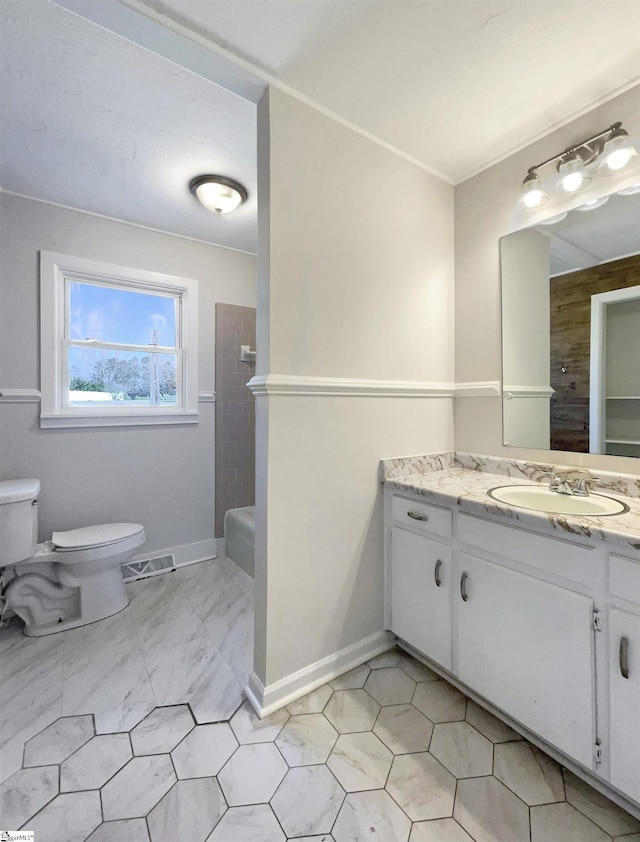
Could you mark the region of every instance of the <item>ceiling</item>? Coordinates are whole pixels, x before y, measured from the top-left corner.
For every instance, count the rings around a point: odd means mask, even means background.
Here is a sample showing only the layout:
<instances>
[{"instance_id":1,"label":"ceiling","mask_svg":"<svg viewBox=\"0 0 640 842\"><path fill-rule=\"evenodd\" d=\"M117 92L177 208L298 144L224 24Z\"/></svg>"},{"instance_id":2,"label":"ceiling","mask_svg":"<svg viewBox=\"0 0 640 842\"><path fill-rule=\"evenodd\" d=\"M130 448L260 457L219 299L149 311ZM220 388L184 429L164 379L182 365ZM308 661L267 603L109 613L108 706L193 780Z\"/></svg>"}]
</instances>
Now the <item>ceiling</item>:
<instances>
[{"instance_id":1,"label":"ceiling","mask_svg":"<svg viewBox=\"0 0 640 842\"><path fill-rule=\"evenodd\" d=\"M0 185L7 190L248 251L256 250L256 195L255 104L266 84L275 84L390 147L452 183L458 183L640 80L640 0L101 0L1 0L2 91ZM203 209L186 189L191 177L205 172L219 172L245 183L251 197L245 206L227 217L216 217Z\"/></svg>"}]
</instances>

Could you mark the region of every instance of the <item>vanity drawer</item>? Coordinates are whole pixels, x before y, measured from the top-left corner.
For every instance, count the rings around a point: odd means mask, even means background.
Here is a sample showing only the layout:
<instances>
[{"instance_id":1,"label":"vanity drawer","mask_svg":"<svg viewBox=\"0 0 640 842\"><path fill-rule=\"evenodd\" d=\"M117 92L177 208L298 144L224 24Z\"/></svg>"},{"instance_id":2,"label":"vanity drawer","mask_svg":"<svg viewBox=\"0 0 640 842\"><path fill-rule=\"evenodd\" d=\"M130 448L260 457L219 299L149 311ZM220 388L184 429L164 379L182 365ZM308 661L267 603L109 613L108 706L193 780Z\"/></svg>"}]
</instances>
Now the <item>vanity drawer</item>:
<instances>
[{"instance_id":1,"label":"vanity drawer","mask_svg":"<svg viewBox=\"0 0 640 842\"><path fill-rule=\"evenodd\" d=\"M609 591L611 595L636 603L640 605L640 561L637 561L619 556L611 555L609 559Z\"/></svg>"},{"instance_id":2,"label":"vanity drawer","mask_svg":"<svg viewBox=\"0 0 640 842\"><path fill-rule=\"evenodd\" d=\"M458 518L458 538L463 543L486 551L492 554L498 553L505 557L529 566L587 586L592 586L594 579L595 554L591 548L578 545L570 542L548 537L462 513Z\"/></svg>"},{"instance_id":3,"label":"vanity drawer","mask_svg":"<svg viewBox=\"0 0 640 842\"><path fill-rule=\"evenodd\" d=\"M392 499L392 518L395 523L411 526L421 531L443 537L450 538L452 533L452 512L417 500L394 495Z\"/></svg>"}]
</instances>

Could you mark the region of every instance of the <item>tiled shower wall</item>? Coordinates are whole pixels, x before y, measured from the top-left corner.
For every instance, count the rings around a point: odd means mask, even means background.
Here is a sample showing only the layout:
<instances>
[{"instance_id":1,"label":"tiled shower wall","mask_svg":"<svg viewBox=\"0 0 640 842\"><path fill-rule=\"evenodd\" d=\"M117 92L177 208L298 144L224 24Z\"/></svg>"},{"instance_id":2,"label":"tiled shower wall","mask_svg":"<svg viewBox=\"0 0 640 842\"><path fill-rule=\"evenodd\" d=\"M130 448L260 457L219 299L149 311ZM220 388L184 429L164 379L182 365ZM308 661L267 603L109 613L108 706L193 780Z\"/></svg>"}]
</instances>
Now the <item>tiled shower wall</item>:
<instances>
[{"instance_id":1,"label":"tiled shower wall","mask_svg":"<svg viewBox=\"0 0 640 842\"><path fill-rule=\"evenodd\" d=\"M216 386L215 434L216 438L215 503L215 537L222 537L224 532L224 514L229 509L255 505L255 399L246 384L255 372L255 362L243 362L240 358L240 345L249 345L254 351L256 338L256 309L247 307L217 303L215 308L216 318L215 336Z\"/></svg>"}]
</instances>

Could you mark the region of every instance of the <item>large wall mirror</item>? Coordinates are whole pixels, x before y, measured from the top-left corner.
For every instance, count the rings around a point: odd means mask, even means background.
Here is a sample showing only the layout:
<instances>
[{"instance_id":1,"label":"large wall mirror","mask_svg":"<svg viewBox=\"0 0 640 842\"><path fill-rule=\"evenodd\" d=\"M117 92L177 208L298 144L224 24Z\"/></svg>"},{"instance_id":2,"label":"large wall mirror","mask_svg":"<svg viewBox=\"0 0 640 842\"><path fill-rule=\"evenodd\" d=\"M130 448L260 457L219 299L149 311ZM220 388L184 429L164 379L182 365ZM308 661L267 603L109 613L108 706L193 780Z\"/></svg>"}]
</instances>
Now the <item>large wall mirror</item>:
<instances>
[{"instance_id":1,"label":"large wall mirror","mask_svg":"<svg viewBox=\"0 0 640 842\"><path fill-rule=\"evenodd\" d=\"M500 242L502 288L503 372L503 444L531 448L640 457L640 186L621 192L503 237Z\"/></svg>"}]
</instances>

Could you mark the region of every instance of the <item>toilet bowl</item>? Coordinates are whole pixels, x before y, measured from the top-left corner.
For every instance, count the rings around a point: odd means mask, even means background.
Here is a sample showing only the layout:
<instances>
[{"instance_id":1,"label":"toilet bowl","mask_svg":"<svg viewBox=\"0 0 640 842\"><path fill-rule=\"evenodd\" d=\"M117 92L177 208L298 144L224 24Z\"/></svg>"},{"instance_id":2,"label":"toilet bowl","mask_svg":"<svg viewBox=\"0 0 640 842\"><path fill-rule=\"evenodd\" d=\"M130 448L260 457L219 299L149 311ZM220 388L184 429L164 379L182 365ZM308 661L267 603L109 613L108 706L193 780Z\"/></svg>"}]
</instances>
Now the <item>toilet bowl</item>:
<instances>
[{"instance_id":1,"label":"toilet bowl","mask_svg":"<svg viewBox=\"0 0 640 842\"><path fill-rule=\"evenodd\" d=\"M34 543L37 532L37 498L40 488L39 480L0 481L0 564L3 588L2 594L7 604L25 623L24 633L28 636L41 636L85 625L110 616L124 609L129 601L120 568L146 540L144 527L136 523L110 523L53 533L51 540L40 544Z\"/></svg>"}]
</instances>

